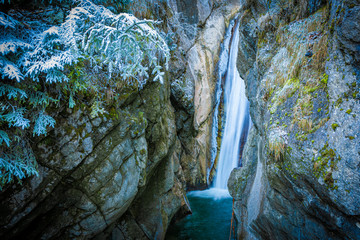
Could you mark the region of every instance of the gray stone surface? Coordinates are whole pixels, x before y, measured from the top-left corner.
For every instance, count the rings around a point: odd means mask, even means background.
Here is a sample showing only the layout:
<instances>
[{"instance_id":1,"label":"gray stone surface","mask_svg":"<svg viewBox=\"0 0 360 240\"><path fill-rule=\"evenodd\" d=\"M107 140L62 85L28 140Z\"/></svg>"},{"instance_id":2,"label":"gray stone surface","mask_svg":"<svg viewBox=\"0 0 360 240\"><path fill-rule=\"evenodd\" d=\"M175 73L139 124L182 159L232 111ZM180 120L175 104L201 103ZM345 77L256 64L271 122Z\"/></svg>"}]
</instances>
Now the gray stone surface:
<instances>
[{"instance_id":1,"label":"gray stone surface","mask_svg":"<svg viewBox=\"0 0 360 240\"><path fill-rule=\"evenodd\" d=\"M110 108L107 115L91 119L88 108L82 106L75 110L65 109L58 115L56 128L46 137L33 144L39 164L40 176L24 182L22 186L15 185L0 194L1 204L0 239L22 238L45 239L57 238L68 239L163 239L167 228L173 216L188 212L185 193L186 188L200 188L206 186L206 176L213 103L213 94L216 81L215 74L220 48L226 26L239 8L239 1L200 0L195 2L181 0L165 1L142 0L130 6L137 17L164 20L159 26L165 32L169 33L169 43L172 48L172 57L164 85L150 82L142 89L124 97L115 110L118 118L114 117L114 110Z\"/></svg>"},{"instance_id":2,"label":"gray stone surface","mask_svg":"<svg viewBox=\"0 0 360 240\"><path fill-rule=\"evenodd\" d=\"M255 237L261 239L359 239L360 231L357 225L360 221L360 194L359 190L360 182L359 109L360 105L358 94L359 89L358 32L358 13L359 3L355 1L332 1L332 5L318 4L322 1L301 1L293 5L280 5L282 1L273 1L268 12L262 5L261 1L250 1L242 14L243 26L240 30L240 38L238 68L246 83L250 106L251 116L257 130L255 137L250 135L246 148L253 151L247 150L244 155L245 159L243 168L234 170L229 180L230 193L235 199L235 212L238 222L238 238L243 239L251 239ZM260 190L260 211L253 221L247 222L255 217L247 215L253 203L248 202L254 180L258 155L264 167ZM327 39L327 45L316 45L322 38ZM317 58L323 52L323 65L319 64ZM310 48L314 55L308 59L305 55ZM263 147L256 152L258 142L263 142ZM256 37L248 30L256 28ZM251 51L256 52L256 57L248 56ZM255 39L256 44L248 44Z\"/></svg>"}]
</instances>

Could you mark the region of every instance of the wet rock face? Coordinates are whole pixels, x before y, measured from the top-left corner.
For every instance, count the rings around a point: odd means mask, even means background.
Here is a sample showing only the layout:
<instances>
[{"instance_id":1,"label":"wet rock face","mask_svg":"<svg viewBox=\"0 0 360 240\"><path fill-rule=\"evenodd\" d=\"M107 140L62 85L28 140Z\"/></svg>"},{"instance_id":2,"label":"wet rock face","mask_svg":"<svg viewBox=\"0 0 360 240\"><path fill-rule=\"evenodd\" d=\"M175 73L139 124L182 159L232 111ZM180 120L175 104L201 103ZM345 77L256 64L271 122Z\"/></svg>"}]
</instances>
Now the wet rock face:
<instances>
[{"instance_id":1,"label":"wet rock face","mask_svg":"<svg viewBox=\"0 0 360 240\"><path fill-rule=\"evenodd\" d=\"M154 199L165 199L166 212L159 211L152 214L153 218L160 217L167 218L160 230L155 228L145 231L151 221L139 227L147 234L151 233L165 234L167 226L175 212L184 204L185 184L178 159L174 151L176 139L175 123L173 110L170 104L168 84L150 83L138 95L134 97L132 103L127 105L127 109L118 109L118 117L104 116L93 119L89 118L86 110L78 110L74 112L63 113L64 117L58 120L58 127L47 137L39 142L34 148L38 157L40 172L40 178L34 178L20 186L11 187L1 194L1 207L2 211L1 226L1 239L24 238L57 238L61 237L82 239L94 236L104 231L109 234L114 227L114 223L130 208L135 205L134 200L157 186L165 185L159 190L153 190L152 198L142 201L142 207L161 207L162 203ZM161 173L152 178L156 171Z\"/></svg>"},{"instance_id":2,"label":"wet rock face","mask_svg":"<svg viewBox=\"0 0 360 240\"><path fill-rule=\"evenodd\" d=\"M213 95L215 90L216 78L216 67L220 50L220 45L225 32L226 24L239 7L239 3L232 5L225 1L209 1L205 0L193 1L187 1L180 0L176 1L170 1L162 7L166 18L166 25L162 26L172 39L172 57L169 70L169 75L171 94L170 99L175 110L175 114L177 133L181 143L181 152L180 163L184 171L188 189L198 189L207 187L206 176L208 164L210 157L209 153L212 112L214 102ZM154 1L143 1L149 9L153 9ZM164 18L163 16L155 14L154 18Z\"/></svg>"},{"instance_id":3,"label":"wet rock face","mask_svg":"<svg viewBox=\"0 0 360 240\"><path fill-rule=\"evenodd\" d=\"M169 21L170 29L174 30L177 47L173 54L173 60L170 67L171 91L171 100L175 110L177 131L182 147L182 151L180 162L184 171L188 189L196 189L205 188L208 184L206 179L207 171L210 159L210 143L212 115L214 106L214 92L217 79L216 68L220 52L220 46L226 30L226 25L240 7L239 1L215 1L200 0L196 1L182 1L170 2L173 16Z\"/></svg>"},{"instance_id":4,"label":"wet rock face","mask_svg":"<svg viewBox=\"0 0 360 240\"><path fill-rule=\"evenodd\" d=\"M250 106L251 116L256 129L254 137L249 137L245 151L243 168L234 170L229 180L229 189L235 200L236 216L239 222L238 233L239 238L249 239L253 236L262 239L359 239L360 205L360 164L359 141L355 140L360 135L359 118L360 111L359 92L358 27L359 2L353 1L333 1L329 4L325 4L320 1L299 1L295 5L289 0L289 6L280 1L272 1L271 6L264 6L261 1L249 1L247 10L242 14L238 66L241 75L245 79ZM260 185L259 212L254 215L249 215L253 203L249 201L255 177L258 158L264 167ZM297 15L305 6L309 7L303 15ZM256 44L248 44L255 39ZM251 55L252 50L257 54Z\"/></svg>"}]
</instances>

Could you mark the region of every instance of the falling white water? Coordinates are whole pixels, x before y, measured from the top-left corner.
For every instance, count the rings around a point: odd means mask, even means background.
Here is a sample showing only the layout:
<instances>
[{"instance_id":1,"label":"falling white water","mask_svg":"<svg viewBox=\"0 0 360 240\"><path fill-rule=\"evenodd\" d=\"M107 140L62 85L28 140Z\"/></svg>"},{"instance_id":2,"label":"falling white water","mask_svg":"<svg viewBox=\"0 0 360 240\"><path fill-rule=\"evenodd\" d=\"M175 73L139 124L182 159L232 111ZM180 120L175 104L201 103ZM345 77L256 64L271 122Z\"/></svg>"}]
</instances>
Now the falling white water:
<instances>
[{"instance_id":1,"label":"falling white water","mask_svg":"<svg viewBox=\"0 0 360 240\"><path fill-rule=\"evenodd\" d=\"M213 116L212 130L211 149L211 164L208 170L207 175L207 182L210 183L210 173L214 166L216 155L217 157L217 148L218 142L217 144L218 128L219 106L221 101L222 89L221 85L222 83L222 79L226 76L228 65L229 56L229 52L232 34L232 30L235 23L235 21L231 21L227 31L225 35L219 60L218 67L218 79L215 92L215 106Z\"/></svg>"},{"instance_id":2,"label":"falling white water","mask_svg":"<svg viewBox=\"0 0 360 240\"><path fill-rule=\"evenodd\" d=\"M226 77L225 81L224 96L225 122L219 157L218 167L214 187L222 189L227 189L227 182L231 172L234 168L238 166L239 160L239 148L243 127L249 128L249 124L244 123L248 117L248 101L245 94L245 85L243 80L240 76L236 66L238 52L239 36L239 24L237 23L234 31L233 32L233 38L231 44Z\"/></svg>"}]
</instances>

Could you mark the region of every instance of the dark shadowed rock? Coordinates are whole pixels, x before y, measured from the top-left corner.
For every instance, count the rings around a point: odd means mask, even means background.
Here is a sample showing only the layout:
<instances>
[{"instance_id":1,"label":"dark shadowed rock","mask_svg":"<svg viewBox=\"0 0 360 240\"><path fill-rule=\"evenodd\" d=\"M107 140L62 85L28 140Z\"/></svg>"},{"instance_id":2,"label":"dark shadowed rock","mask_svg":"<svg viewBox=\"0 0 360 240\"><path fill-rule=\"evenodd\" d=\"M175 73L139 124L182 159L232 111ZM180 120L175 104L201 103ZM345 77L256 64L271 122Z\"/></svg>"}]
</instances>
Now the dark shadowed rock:
<instances>
[{"instance_id":1,"label":"dark shadowed rock","mask_svg":"<svg viewBox=\"0 0 360 240\"><path fill-rule=\"evenodd\" d=\"M347 10L340 25L338 29L340 40L342 44L341 48L342 47L349 51L352 56L359 64L360 60L360 24L359 20L360 16L360 6L357 6Z\"/></svg>"}]
</instances>

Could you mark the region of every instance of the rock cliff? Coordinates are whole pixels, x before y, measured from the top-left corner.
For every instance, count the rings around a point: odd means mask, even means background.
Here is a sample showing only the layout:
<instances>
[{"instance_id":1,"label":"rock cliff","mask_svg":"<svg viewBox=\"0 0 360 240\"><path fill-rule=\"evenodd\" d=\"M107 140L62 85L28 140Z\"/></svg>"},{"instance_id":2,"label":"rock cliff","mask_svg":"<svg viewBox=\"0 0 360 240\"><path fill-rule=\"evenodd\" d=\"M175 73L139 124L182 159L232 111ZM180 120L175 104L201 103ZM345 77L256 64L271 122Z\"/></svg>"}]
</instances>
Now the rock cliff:
<instances>
[{"instance_id":1,"label":"rock cliff","mask_svg":"<svg viewBox=\"0 0 360 240\"><path fill-rule=\"evenodd\" d=\"M358 0L293 0L289 1L231 0L174 0L164 1L144 0L131 3L128 9L138 17L162 20L159 27L164 33L171 51L170 67L165 76L164 84L149 82L141 90L135 89L123 94L118 105L110 107L102 117L92 118L86 105L82 105L72 110L64 107L58 111L56 128L45 137L34 138L32 146L38 162L39 176L25 180L22 184L11 184L0 193L0 239L164 239L166 230L174 216L186 214L189 210L187 205L186 190L208 187L207 173L211 177L214 169L209 169L211 157L210 141L220 47L230 20L239 13L240 35L238 58L238 70L245 81L253 125L243 155L243 167L233 170L227 186L235 200L234 210L238 225L237 230L239 239L360 239L360 144L359 140L360 30L360 5ZM62 16L56 16L58 22L62 22Z\"/></svg>"},{"instance_id":2,"label":"rock cliff","mask_svg":"<svg viewBox=\"0 0 360 240\"><path fill-rule=\"evenodd\" d=\"M224 37L226 28L230 20L234 17L240 6L239 1L196 1L179 1L176 3L170 3L171 8L174 9L171 26L175 33L177 49L174 55L171 71L172 80L171 87L172 96L171 100L175 108L176 122L179 137L182 144L182 151L181 164L184 171L188 189L207 188L207 173L210 163L210 143L212 118L215 100L214 96L217 79L216 69L219 58L221 47L221 43Z\"/></svg>"},{"instance_id":3,"label":"rock cliff","mask_svg":"<svg viewBox=\"0 0 360 240\"><path fill-rule=\"evenodd\" d=\"M359 58L360 36L359 19L360 7L358 1L320 1L244 1L240 16L241 20L238 68L246 83L251 115L254 125L246 146L242 168L236 169L231 174L228 185L231 194L235 199L235 212L238 223L238 238L243 239L257 238L262 239L360 239L360 187L359 102L360 66Z\"/></svg>"},{"instance_id":4,"label":"rock cliff","mask_svg":"<svg viewBox=\"0 0 360 240\"><path fill-rule=\"evenodd\" d=\"M163 220L163 229L153 228L147 232L149 238L153 238L151 234L164 232L172 217L181 206L185 206L185 182L176 152L179 148L176 132L174 111L170 103L169 84L149 83L144 89L129 96L123 106L109 111L108 115L92 119L85 107L73 111L66 109L59 113L57 128L46 137L35 143L33 147L39 164L40 176L34 177L20 185L10 186L1 193L1 234L3 239L22 238L40 238L44 239L65 237L82 239L91 237L110 228L141 196L145 196L150 192L154 194L145 201L144 207L158 207L160 211L153 213L153 217ZM149 226L145 222L143 232ZM149 216L140 220L146 221ZM164 204L167 200L169 205Z\"/></svg>"},{"instance_id":5,"label":"rock cliff","mask_svg":"<svg viewBox=\"0 0 360 240\"><path fill-rule=\"evenodd\" d=\"M39 176L27 179L21 184L13 184L6 187L0 194L1 203L0 238L5 239L25 238L36 239L90 239L164 239L167 227L175 214L182 215L189 211L185 190L207 187L206 175L210 158L210 135L216 77L215 70L223 37L229 21L239 9L240 5L239 1L206 1L200 0L196 2L183 0L173 1L159 1L145 0L129 4L129 11L134 13L138 18L148 18L160 20L159 28L163 31L171 50L172 57L170 68L165 77L165 83L147 83L143 89L130 89L122 95L118 105L109 107L106 114L92 119L88 106L84 104L73 109L62 107L56 114L56 128L45 137L34 139L32 147L38 162ZM63 20L62 14L53 16L45 11L47 21L52 21L57 24Z\"/></svg>"}]
</instances>

